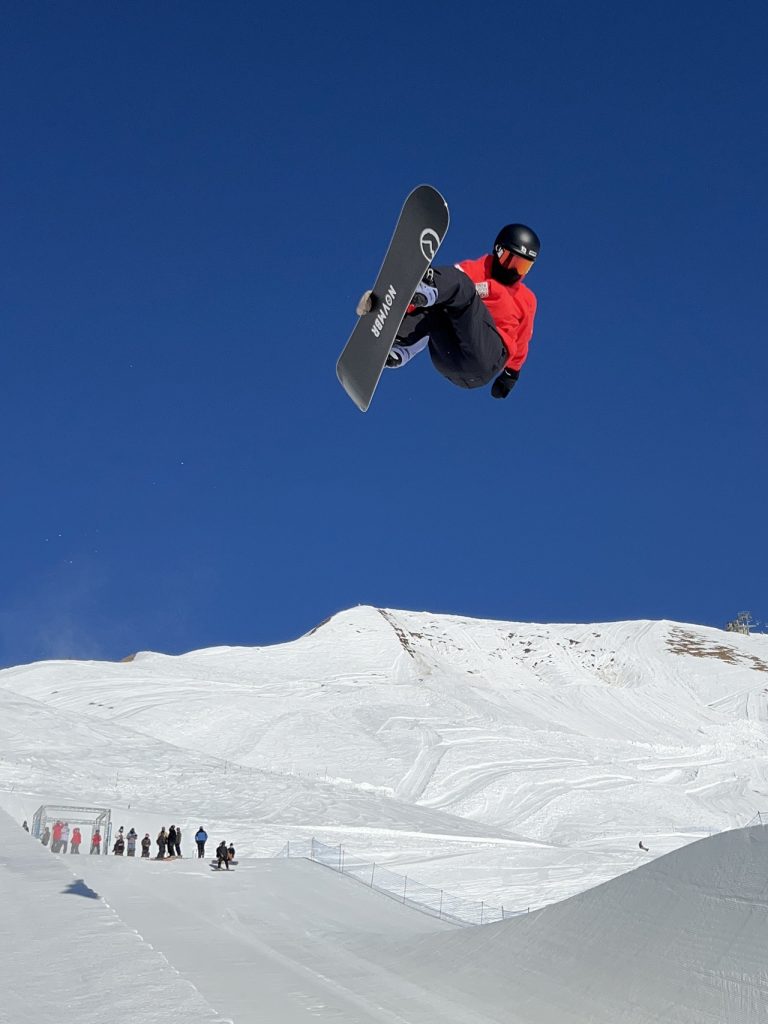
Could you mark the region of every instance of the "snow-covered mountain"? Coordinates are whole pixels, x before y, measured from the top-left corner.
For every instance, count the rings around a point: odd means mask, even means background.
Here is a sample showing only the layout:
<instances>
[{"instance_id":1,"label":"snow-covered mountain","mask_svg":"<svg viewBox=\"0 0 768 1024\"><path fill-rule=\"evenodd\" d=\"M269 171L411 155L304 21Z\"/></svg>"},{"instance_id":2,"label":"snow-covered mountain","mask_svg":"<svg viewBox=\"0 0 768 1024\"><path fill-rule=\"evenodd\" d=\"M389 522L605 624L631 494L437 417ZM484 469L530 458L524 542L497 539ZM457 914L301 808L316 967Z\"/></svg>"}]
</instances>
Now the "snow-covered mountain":
<instances>
[{"instance_id":1,"label":"snow-covered mountain","mask_svg":"<svg viewBox=\"0 0 768 1024\"><path fill-rule=\"evenodd\" d=\"M0 804L19 820L46 802L110 805L121 821L145 831L177 821L188 835L201 823L235 840L242 855L274 853L287 839L316 835L439 887L516 907L540 906L572 895L704 835L743 824L768 807L768 636L732 634L698 626L648 621L582 625L536 625L360 607L337 615L293 643L265 648L216 648L174 657L144 652L122 663L62 661L39 663L0 671Z\"/></svg>"}]
</instances>

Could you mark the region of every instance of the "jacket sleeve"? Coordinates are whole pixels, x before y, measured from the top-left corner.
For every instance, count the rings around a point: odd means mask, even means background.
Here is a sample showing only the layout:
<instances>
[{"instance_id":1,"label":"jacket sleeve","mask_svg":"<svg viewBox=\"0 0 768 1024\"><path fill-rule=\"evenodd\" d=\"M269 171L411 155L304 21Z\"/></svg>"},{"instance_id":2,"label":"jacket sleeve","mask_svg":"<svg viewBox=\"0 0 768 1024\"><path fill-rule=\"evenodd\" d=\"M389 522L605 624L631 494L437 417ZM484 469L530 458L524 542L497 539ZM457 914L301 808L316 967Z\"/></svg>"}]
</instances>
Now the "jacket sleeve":
<instances>
[{"instance_id":1,"label":"jacket sleeve","mask_svg":"<svg viewBox=\"0 0 768 1024\"><path fill-rule=\"evenodd\" d=\"M536 310L536 297L531 293L530 302L523 318L518 324L515 332L506 335L510 343L510 355L504 367L518 372L526 360L528 354L529 344L533 334L534 319Z\"/></svg>"}]
</instances>

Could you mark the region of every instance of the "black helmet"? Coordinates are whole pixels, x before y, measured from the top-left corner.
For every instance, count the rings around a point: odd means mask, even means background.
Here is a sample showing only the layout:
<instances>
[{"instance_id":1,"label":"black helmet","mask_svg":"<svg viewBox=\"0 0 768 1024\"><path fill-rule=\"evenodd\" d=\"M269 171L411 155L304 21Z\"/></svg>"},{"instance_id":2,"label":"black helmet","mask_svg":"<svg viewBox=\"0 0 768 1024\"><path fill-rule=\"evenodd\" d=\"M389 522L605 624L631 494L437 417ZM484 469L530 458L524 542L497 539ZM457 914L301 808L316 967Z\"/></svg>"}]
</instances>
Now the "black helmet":
<instances>
[{"instance_id":1,"label":"black helmet","mask_svg":"<svg viewBox=\"0 0 768 1024\"><path fill-rule=\"evenodd\" d=\"M532 266L540 252L540 239L533 230L523 224L509 224L500 230L494 243L493 252L492 276L504 284L513 284L522 279Z\"/></svg>"}]
</instances>

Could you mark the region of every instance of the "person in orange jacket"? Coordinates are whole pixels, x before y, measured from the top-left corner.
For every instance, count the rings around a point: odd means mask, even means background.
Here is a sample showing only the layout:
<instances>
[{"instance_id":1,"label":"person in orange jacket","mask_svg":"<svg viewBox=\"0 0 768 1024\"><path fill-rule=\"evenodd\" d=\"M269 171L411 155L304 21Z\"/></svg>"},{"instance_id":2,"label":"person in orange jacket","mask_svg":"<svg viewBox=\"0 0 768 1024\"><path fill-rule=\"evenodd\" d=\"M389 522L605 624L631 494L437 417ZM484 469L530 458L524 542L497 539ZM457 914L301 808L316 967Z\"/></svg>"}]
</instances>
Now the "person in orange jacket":
<instances>
[{"instance_id":1,"label":"person in orange jacket","mask_svg":"<svg viewBox=\"0 0 768 1024\"><path fill-rule=\"evenodd\" d=\"M506 398L516 383L528 353L537 306L536 296L523 282L539 255L541 242L533 230L522 224L509 224L498 233L491 253L478 259L464 261L455 265L430 268L417 289L387 360L388 368L399 368L427 347L434 366L449 381L463 388L483 387L494 380L491 395L498 399Z\"/></svg>"}]
</instances>

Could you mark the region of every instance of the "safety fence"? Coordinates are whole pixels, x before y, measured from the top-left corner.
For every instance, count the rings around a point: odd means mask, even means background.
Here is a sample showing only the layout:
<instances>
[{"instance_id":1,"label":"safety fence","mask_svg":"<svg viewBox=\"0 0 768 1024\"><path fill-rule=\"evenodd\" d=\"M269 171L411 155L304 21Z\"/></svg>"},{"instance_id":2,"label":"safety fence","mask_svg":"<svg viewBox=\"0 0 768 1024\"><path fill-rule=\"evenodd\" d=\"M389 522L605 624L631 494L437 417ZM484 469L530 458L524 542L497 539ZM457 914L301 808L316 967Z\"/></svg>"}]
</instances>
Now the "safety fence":
<instances>
[{"instance_id":1,"label":"safety fence","mask_svg":"<svg viewBox=\"0 0 768 1024\"><path fill-rule=\"evenodd\" d=\"M349 855L342 846L329 846L313 838L309 840L288 842L276 856L283 857L296 857L310 860L353 879L366 886L403 904L440 919L461 925L481 925L495 922L527 913L529 909L513 910L455 896L435 887L425 885L407 876L390 871L375 862L364 861Z\"/></svg>"}]
</instances>

